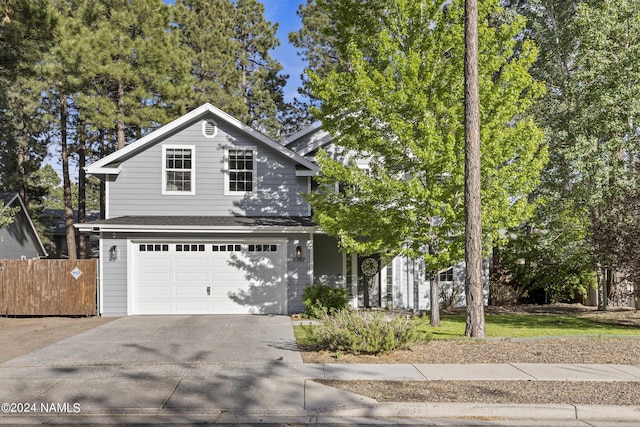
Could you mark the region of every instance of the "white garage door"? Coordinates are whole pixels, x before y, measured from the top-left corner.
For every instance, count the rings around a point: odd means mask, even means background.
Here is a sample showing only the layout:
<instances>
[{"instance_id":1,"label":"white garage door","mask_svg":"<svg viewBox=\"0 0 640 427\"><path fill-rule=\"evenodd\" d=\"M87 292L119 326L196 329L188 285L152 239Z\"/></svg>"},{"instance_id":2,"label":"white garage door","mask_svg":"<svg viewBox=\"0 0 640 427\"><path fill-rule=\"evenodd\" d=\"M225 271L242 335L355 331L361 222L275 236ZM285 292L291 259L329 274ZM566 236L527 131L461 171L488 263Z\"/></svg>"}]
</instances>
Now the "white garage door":
<instances>
[{"instance_id":1,"label":"white garage door","mask_svg":"<svg viewBox=\"0 0 640 427\"><path fill-rule=\"evenodd\" d=\"M287 298L285 274L286 262L286 245L284 241L254 241L248 242L226 241L205 243L184 242L178 243L137 242L133 244L134 283L132 289L132 314L287 314L286 302Z\"/></svg>"}]
</instances>

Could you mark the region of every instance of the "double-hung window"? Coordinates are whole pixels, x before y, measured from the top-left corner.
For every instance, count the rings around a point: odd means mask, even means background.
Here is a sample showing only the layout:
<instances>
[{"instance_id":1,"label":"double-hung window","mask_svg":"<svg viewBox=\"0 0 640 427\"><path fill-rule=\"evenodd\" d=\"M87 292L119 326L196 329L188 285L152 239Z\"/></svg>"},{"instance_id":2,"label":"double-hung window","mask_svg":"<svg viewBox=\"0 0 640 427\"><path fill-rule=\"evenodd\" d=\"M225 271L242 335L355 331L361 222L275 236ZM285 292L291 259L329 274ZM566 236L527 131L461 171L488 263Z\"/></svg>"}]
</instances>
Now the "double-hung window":
<instances>
[{"instance_id":1,"label":"double-hung window","mask_svg":"<svg viewBox=\"0 0 640 427\"><path fill-rule=\"evenodd\" d=\"M195 146L163 146L163 194L179 194L190 195L195 194Z\"/></svg>"},{"instance_id":2,"label":"double-hung window","mask_svg":"<svg viewBox=\"0 0 640 427\"><path fill-rule=\"evenodd\" d=\"M439 273L439 281L442 282L453 282L454 280L453 268L452 267L448 269Z\"/></svg>"},{"instance_id":3,"label":"double-hung window","mask_svg":"<svg viewBox=\"0 0 640 427\"><path fill-rule=\"evenodd\" d=\"M227 172L225 176L225 194L240 194L254 191L255 187L255 148L230 148L226 150L226 160Z\"/></svg>"}]
</instances>

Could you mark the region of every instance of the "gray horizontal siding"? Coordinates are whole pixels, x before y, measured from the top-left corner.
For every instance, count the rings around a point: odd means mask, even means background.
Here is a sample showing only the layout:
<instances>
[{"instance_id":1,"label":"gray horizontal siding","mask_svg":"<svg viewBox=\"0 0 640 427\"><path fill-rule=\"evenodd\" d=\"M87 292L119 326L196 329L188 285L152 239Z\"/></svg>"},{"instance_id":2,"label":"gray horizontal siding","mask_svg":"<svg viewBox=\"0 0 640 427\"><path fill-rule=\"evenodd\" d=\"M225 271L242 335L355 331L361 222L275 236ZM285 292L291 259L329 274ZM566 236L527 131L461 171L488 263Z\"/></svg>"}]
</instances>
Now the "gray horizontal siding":
<instances>
[{"instance_id":1,"label":"gray horizontal siding","mask_svg":"<svg viewBox=\"0 0 640 427\"><path fill-rule=\"evenodd\" d=\"M305 233L304 235L290 236L287 248L287 268L288 302L287 306L289 314L304 312L304 306L302 302L302 294L306 286L312 282L311 269L312 254L309 249L313 243ZM297 245L301 246L303 252L304 262L295 262L296 250Z\"/></svg>"},{"instance_id":2,"label":"gray horizontal siding","mask_svg":"<svg viewBox=\"0 0 640 427\"><path fill-rule=\"evenodd\" d=\"M202 125L199 121L123 162L121 172L109 185L109 218L131 215L308 215L308 206L301 193L307 192L307 177L295 177L295 162L238 130L221 126L216 137L209 140L202 135ZM162 195L162 189L162 145L195 145L195 195ZM244 196L228 196L224 194L224 148L254 146L257 150L257 190Z\"/></svg>"},{"instance_id":3,"label":"gray horizontal siding","mask_svg":"<svg viewBox=\"0 0 640 427\"><path fill-rule=\"evenodd\" d=\"M27 260L37 258L41 255L39 247L36 242L32 227L24 213L21 210L15 217L13 222L7 226L0 228L0 259L20 259L24 256Z\"/></svg>"},{"instance_id":4,"label":"gray horizontal siding","mask_svg":"<svg viewBox=\"0 0 640 427\"><path fill-rule=\"evenodd\" d=\"M127 241L123 239L104 239L101 253L102 271L101 283L103 296L102 315L107 316L120 316L127 315ZM115 261L109 261L109 249L115 245L118 249L118 259Z\"/></svg>"}]
</instances>

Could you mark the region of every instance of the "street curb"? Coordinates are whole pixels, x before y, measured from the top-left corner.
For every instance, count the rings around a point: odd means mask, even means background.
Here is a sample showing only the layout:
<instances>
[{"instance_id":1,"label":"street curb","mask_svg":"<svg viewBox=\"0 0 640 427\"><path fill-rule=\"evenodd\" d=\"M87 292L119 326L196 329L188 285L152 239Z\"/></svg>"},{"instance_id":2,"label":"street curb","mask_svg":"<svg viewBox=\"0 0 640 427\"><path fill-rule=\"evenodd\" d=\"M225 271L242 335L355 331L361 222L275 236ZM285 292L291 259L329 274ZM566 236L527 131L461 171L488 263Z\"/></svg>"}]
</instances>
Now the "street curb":
<instances>
[{"instance_id":1,"label":"street curb","mask_svg":"<svg viewBox=\"0 0 640 427\"><path fill-rule=\"evenodd\" d=\"M427 419L485 418L500 420L529 421L535 420L542 421L596 421L637 422L640 417L640 406L547 405L484 404L452 403L381 403L375 406L368 406L344 408L328 408L303 411L293 410L240 411L216 410L143 411L127 413L100 413L71 415L11 416L0 417L0 425L31 424L75 424L94 423L100 420L135 424L142 423L173 423L180 424L186 422L219 422L223 419L232 424L243 419L279 418L283 421L295 418L302 424L311 420L332 417L338 417L344 419L376 419L381 424L385 424L384 419L391 421L395 418L408 420ZM274 422L270 419L262 422Z\"/></svg>"},{"instance_id":2,"label":"street curb","mask_svg":"<svg viewBox=\"0 0 640 427\"><path fill-rule=\"evenodd\" d=\"M315 411L317 415L330 415L343 417L422 418L450 418L481 417L518 420L597 420L638 421L640 417L640 406L605 406L558 404L539 405L529 404L493 404L471 403L426 403L422 404L408 403L379 403L378 405L358 408L327 408Z\"/></svg>"}]
</instances>

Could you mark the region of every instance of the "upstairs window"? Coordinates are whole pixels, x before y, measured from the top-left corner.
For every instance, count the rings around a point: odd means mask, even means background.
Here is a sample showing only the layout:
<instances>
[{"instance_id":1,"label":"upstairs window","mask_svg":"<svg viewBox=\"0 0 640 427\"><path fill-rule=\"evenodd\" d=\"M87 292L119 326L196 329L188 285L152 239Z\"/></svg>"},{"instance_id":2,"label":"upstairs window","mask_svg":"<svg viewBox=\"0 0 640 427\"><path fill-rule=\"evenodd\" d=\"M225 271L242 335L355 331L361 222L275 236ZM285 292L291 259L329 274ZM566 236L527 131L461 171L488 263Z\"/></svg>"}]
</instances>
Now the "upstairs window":
<instances>
[{"instance_id":1,"label":"upstairs window","mask_svg":"<svg viewBox=\"0 0 640 427\"><path fill-rule=\"evenodd\" d=\"M237 194L251 192L255 189L255 149L251 148L243 149L228 149L226 158L227 168L225 187L225 194Z\"/></svg>"},{"instance_id":2,"label":"upstairs window","mask_svg":"<svg viewBox=\"0 0 640 427\"><path fill-rule=\"evenodd\" d=\"M195 168L194 163L195 151L195 147L191 146L163 146L163 194L195 194Z\"/></svg>"},{"instance_id":3,"label":"upstairs window","mask_svg":"<svg viewBox=\"0 0 640 427\"><path fill-rule=\"evenodd\" d=\"M453 268L448 268L450 269L440 272L439 277L439 281L442 282L453 282L454 279Z\"/></svg>"}]
</instances>

